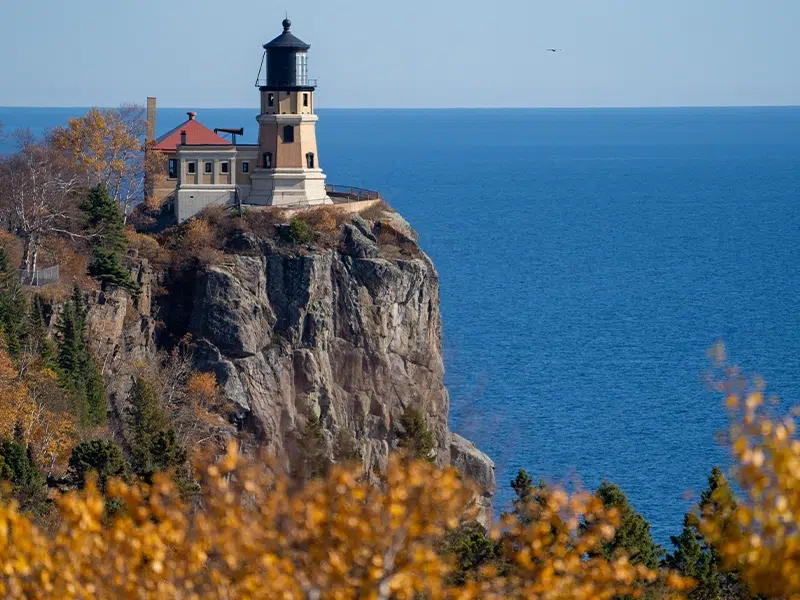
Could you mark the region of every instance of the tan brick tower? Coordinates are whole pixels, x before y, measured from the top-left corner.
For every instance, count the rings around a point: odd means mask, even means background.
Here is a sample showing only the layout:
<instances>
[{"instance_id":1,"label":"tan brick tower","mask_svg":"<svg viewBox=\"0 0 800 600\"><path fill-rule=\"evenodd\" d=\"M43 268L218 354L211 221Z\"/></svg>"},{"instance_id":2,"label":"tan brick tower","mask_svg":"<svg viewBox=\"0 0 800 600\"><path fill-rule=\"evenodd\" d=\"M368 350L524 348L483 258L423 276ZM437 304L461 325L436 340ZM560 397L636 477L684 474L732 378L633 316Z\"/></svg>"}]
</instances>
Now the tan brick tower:
<instances>
[{"instance_id":1,"label":"tan brick tower","mask_svg":"<svg viewBox=\"0 0 800 600\"><path fill-rule=\"evenodd\" d=\"M315 128L318 118L314 113L314 92L317 82L309 79L307 57L310 46L297 38L290 32L291 23L287 18L283 23L283 33L263 46L262 71L266 66L266 74L263 78L261 69L255 85L260 89L259 139L259 157L251 178L253 183L247 203L270 205L306 205L330 203L325 187L325 176L319 165Z\"/></svg>"}]
</instances>

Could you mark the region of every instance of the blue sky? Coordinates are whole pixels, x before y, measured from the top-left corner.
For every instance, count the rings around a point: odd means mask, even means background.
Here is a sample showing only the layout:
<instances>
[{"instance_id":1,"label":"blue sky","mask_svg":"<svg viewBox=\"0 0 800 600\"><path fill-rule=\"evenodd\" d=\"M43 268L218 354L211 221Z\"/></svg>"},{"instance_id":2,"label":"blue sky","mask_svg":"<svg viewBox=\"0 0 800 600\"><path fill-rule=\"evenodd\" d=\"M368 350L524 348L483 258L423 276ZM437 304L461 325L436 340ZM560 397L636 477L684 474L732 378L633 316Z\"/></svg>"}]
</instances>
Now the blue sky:
<instances>
[{"instance_id":1,"label":"blue sky","mask_svg":"<svg viewBox=\"0 0 800 600\"><path fill-rule=\"evenodd\" d=\"M319 79L318 107L408 107L800 105L800 34L800 0L399 0L191 0L0 0L0 106L113 106L125 101L143 103L146 95L157 95L160 106L251 107L258 103L254 84L264 43L281 32L280 23L287 8L297 36L311 44L310 75ZM547 47L563 48L563 53L545 53Z\"/></svg>"}]
</instances>

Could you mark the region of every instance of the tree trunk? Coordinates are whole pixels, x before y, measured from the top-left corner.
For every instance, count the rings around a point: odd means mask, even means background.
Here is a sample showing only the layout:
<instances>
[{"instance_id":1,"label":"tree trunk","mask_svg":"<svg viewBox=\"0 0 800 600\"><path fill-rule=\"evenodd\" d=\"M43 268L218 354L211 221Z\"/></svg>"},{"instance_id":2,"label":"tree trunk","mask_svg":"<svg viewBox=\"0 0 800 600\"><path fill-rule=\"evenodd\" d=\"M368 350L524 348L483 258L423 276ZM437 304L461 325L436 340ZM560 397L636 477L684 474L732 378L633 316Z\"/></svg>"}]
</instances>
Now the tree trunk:
<instances>
[{"instance_id":1,"label":"tree trunk","mask_svg":"<svg viewBox=\"0 0 800 600\"><path fill-rule=\"evenodd\" d=\"M34 243L32 255L31 277L30 284L33 284L34 279L36 276L36 271L37 267L39 246L38 236Z\"/></svg>"},{"instance_id":2,"label":"tree trunk","mask_svg":"<svg viewBox=\"0 0 800 600\"><path fill-rule=\"evenodd\" d=\"M26 275L30 273L31 258L31 254L32 236L24 236L24 248L22 260L22 266L24 269Z\"/></svg>"}]
</instances>

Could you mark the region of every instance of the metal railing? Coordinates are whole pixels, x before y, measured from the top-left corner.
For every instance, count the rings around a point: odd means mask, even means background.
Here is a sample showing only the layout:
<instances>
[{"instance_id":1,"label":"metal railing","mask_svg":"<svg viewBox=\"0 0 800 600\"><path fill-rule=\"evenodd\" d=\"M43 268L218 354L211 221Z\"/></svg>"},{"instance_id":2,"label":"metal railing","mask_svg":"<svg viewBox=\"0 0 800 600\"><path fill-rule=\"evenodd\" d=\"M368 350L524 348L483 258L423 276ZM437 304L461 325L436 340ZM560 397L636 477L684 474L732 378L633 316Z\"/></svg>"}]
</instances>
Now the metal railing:
<instances>
[{"instance_id":1,"label":"metal railing","mask_svg":"<svg viewBox=\"0 0 800 600\"><path fill-rule=\"evenodd\" d=\"M328 184L326 187L326 192L330 198L344 198L348 201L377 200L381 198L380 193L376 191L350 186L345 186L332 184Z\"/></svg>"},{"instance_id":2,"label":"metal railing","mask_svg":"<svg viewBox=\"0 0 800 600\"><path fill-rule=\"evenodd\" d=\"M318 79L314 78L309 78L301 79L298 81L282 83L271 86L268 83L267 77L259 75L255 82L255 87L260 88L268 88L272 87L279 88L314 88L318 87Z\"/></svg>"},{"instance_id":3,"label":"metal railing","mask_svg":"<svg viewBox=\"0 0 800 600\"><path fill-rule=\"evenodd\" d=\"M28 272L24 269L19 272L23 283L26 285L35 286L37 287L46 285L57 282L60 278L59 265L54 265L54 266L38 269L32 272Z\"/></svg>"}]
</instances>

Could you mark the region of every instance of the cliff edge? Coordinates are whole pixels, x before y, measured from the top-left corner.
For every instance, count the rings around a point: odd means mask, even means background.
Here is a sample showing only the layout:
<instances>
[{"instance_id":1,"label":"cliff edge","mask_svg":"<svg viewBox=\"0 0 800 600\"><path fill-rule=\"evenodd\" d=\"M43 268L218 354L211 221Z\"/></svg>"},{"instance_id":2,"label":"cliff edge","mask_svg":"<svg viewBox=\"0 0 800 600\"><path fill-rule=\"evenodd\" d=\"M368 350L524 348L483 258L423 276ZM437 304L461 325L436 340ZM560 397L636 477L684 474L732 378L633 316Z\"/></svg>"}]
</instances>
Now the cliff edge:
<instances>
[{"instance_id":1,"label":"cliff edge","mask_svg":"<svg viewBox=\"0 0 800 600\"><path fill-rule=\"evenodd\" d=\"M195 360L200 369L214 372L228 399L240 410L241 418L253 424L263 445L290 469L297 457L301 432L309 414L319 418L329 455L333 454L337 437L343 431L352 439L369 472L385 469L390 451L397 446L402 414L412 407L423 414L435 439L434 460L439 465L453 464L484 490L477 500L484 512L491 511L491 498L495 488L494 464L483 452L448 428L449 396L443 382L442 337L438 273L428 256L418 247L416 234L399 215L384 207L363 216L335 214L328 208L326 233L311 240L297 240L287 224L270 224L273 235L258 234L247 228L235 228L223 235L217 258L195 270L171 276L168 293L152 295L153 311L175 338L189 332L196 345ZM117 332L114 356L142 353L155 329L150 316L150 278L145 267L136 274L146 290L138 302L142 316L136 320L115 313L112 320L127 320L127 327L95 322L94 328ZM99 304L94 311L98 317L113 313ZM113 360L106 374L114 372Z\"/></svg>"}]
</instances>

